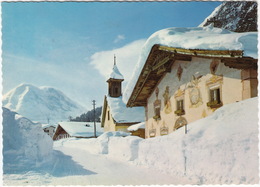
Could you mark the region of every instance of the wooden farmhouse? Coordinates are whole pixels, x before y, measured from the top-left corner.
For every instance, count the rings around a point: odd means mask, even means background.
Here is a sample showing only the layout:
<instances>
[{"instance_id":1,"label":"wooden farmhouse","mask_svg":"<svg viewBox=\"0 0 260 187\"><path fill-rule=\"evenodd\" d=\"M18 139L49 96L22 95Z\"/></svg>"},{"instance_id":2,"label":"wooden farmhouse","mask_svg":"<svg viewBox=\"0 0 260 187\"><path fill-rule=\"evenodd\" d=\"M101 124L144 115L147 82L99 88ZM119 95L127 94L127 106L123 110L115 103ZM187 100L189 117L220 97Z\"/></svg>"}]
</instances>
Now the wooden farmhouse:
<instances>
[{"instance_id":1,"label":"wooden farmhouse","mask_svg":"<svg viewBox=\"0 0 260 187\"><path fill-rule=\"evenodd\" d=\"M127 108L125 103L123 102L122 95L122 82L124 79L123 75L120 72L117 67L115 56L114 58L114 63L113 68L108 80L107 79L108 87L108 93L109 94L104 97L104 102L102 110L101 121L101 127L104 127L104 132L111 131L117 131L130 132L126 129L130 126L144 121L144 112L143 107L131 108Z\"/></svg>"},{"instance_id":2,"label":"wooden farmhouse","mask_svg":"<svg viewBox=\"0 0 260 187\"><path fill-rule=\"evenodd\" d=\"M213 28L174 28L160 31L150 38L147 45L151 46L150 51L143 63L139 63L140 72L133 87L127 103L127 107L145 107L145 128L146 138L165 135L182 128L185 133L184 125L187 129L189 123L196 121L209 115L222 106L231 103L238 102L253 97L257 97L257 88L258 84L257 75L257 33L234 33L226 30ZM160 44L148 43L157 37ZM166 41L169 43L162 43Z\"/></svg>"},{"instance_id":3,"label":"wooden farmhouse","mask_svg":"<svg viewBox=\"0 0 260 187\"><path fill-rule=\"evenodd\" d=\"M94 123L92 122L59 122L54 135L53 138L53 140L57 140L67 138L73 137L78 138L93 138L95 137L94 130ZM102 134L103 133L103 129L100 127L100 123L96 123L96 135L98 136Z\"/></svg>"}]
</instances>

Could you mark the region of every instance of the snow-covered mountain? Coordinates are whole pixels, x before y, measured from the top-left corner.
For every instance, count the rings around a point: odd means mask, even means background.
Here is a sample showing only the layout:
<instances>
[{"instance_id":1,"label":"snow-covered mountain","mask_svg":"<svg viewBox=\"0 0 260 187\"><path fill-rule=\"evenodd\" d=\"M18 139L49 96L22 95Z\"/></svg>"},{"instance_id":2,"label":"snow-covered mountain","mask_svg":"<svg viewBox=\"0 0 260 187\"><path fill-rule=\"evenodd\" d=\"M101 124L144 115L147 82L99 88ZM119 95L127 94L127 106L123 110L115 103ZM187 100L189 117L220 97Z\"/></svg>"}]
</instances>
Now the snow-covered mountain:
<instances>
[{"instance_id":1,"label":"snow-covered mountain","mask_svg":"<svg viewBox=\"0 0 260 187\"><path fill-rule=\"evenodd\" d=\"M56 89L49 87L38 87L28 84L21 84L7 93L3 97L3 106L24 116L34 121L38 121L42 123L49 123L53 124L59 121L67 121L70 116L74 117L83 113L85 110L84 108L69 98L60 91Z\"/></svg>"},{"instance_id":2,"label":"snow-covered mountain","mask_svg":"<svg viewBox=\"0 0 260 187\"><path fill-rule=\"evenodd\" d=\"M214 22L214 26L219 28L223 28L231 31L238 32L242 32L257 31L257 2L241 1L243 2L230 1L232 2L224 2L213 11L199 26L206 26Z\"/></svg>"}]
</instances>

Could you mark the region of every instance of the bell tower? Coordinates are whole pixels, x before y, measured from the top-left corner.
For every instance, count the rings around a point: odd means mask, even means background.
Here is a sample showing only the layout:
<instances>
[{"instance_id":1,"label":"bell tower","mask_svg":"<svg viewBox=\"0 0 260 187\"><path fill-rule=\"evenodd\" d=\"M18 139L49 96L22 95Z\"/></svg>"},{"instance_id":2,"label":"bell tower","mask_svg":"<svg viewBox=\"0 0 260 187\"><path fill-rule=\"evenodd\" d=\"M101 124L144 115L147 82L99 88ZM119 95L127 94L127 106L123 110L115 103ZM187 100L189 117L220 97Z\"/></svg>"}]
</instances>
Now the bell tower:
<instances>
[{"instance_id":1,"label":"bell tower","mask_svg":"<svg viewBox=\"0 0 260 187\"><path fill-rule=\"evenodd\" d=\"M110 74L108 81L107 79L108 87L108 96L113 97L118 97L122 96L122 81L124 81L124 77L123 76L119 71L116 64L116 57L114 54L114 63L112 71Z\"/></svg>"}]
</instances>

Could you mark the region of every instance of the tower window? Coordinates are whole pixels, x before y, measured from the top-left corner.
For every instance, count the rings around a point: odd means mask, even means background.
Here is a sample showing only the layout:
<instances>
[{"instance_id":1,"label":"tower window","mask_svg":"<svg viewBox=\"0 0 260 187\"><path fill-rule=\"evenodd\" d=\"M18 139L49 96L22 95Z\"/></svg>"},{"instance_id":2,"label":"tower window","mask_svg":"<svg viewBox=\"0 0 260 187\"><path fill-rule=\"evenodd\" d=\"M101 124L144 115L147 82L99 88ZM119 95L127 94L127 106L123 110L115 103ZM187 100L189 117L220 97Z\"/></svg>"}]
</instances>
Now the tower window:
<instances>
[{"instance_id":1,"label":"tower window","mask_svg":"<svg viewBox=\"0 0 260 187\"><path fill-rule=\"evenodd\" d=\"M108 111L107 113L108 117L108 122L110 119L110 112Z\"/></svg>"},{"instance_id":2,"label":"tower window","mask_svg":"<svg viewBox=\"0 0 260 187\"><path fill-rule=\"evenodd\" d=\"M115 94L118 95L118 88L116 86L115 90Z\"/></svg>"}]
</instances>

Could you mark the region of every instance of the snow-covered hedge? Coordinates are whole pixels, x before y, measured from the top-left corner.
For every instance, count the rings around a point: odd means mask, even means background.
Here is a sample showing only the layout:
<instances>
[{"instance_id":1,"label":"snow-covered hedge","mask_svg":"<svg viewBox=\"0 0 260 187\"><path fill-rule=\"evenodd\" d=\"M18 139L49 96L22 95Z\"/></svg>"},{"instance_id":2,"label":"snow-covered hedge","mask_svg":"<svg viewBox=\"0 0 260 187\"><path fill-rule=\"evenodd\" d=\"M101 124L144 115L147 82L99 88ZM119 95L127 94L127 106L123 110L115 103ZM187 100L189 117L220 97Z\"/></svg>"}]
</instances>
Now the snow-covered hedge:
<instances>
[{"instance_id":1,"label":"snow-covered hedge","mask_svg":"<svg viewBox=\"0 0 260 187\"><path fill-rule=\"evenodd\" d=\"M22 168L32 168L36 167L45 162L51 159L53 143L51 138L43 131L40 124L36 124L26 118L21 116L16 113L9 110L10 109L3 108L3 159L4 173L15 172Z\"/></svg>"}]
</instances>

